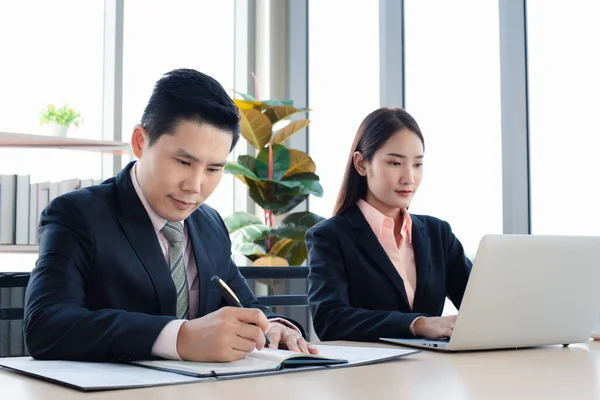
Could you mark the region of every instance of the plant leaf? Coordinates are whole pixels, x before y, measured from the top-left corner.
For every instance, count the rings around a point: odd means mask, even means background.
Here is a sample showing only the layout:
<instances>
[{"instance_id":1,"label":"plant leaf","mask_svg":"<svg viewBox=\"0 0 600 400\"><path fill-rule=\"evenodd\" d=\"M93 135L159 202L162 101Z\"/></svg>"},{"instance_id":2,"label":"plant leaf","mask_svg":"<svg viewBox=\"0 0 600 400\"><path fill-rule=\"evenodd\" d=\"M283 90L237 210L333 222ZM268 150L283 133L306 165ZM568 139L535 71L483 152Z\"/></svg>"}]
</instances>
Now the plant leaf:
<instances>
[{"instance_id":1,"label":"plant leaf","mask_svg":"<svg viewBox=\"0 0 600 400\"><path fill-rule=\"evenodd\" d=\"M286 259L280 257L269 255L257 259L251 264L254 266L260 266L264 267L275 266L289 266L289 265Z\"/></svg>"},{"instance_id":2,"label":"plant leaf","mask_svg":"<svg viewBox=\"0 0 600 400\"><path fill-rule=\"evenodd\" d=\"M234 231L230 236L232 243L238 244L245 243L252 243L257 244L256 241L261 240L268 236L271 230L269 227L260 222L260 223L248 225Z\"/></svg>"},{"instance_id":3,"label":"plant leaf","mask_svg":"<svg viewBox=\"0 0 600 400\"><path fill-rule=\"evenodd\" d=\"M248 169L244 170L238 167L227 167L226 172L230 170L234 169L235 175L242 177L245 173L247 177L256 181L256 183L265 186L269 183L277 184L288 188L292 188L302 186L303 184L300 179L296 180L291 179L277 180L273 179L273 180L268 179L268 168L267 164L257 159L255 159L249 156L239 156L242 157L248 157L248 160L240 160L243 162L250 163L248 164L255 163L254 167L257 172L255 175L248 175ZM319 178L314 174L298 174L297 177L304 177L304 180L318 180ZM247 184L246 180L242 179L243 183ZM237 172L241 172L238 175Z\"/></svg>"},{"instance_id":4,"label":"plant leaf","mask_svg":"<svg viewBox=\"0 0 600 400\"><path fill-rule=\"evenodd\" d=\"M302 110L296 108L292 106L274 106L276 107L271 107L265 110L264 113L270 120L273 124L294 114Z\"/></svg>"},{"instance_id":5,"label":"plant leaf","mask_svg":"<svg viewBox=\"0 0 600 400\"><path fill-rule=\"evenodd\" d=\"M300 182L304 190L303 189L303 194L305 194L314 195L318 197L322 197L323 195L323 189L319 181L311 180L301 180L303 181L298 181L296 182Z\"/></svg>"},{"instance_id":6,"label":"plant leaf","mask_svg":"<svg viewBox=\"0 0 600 400\"><path fill-rule=\"evenodd\" d=\"M288 176L284 176L284 180L295 181L314 180L318 181L321 179L314 173L310 172L306 172L304 173L300 173Z\"/></svg>"},{"instance_id":7,"label":"plant leaf","mask_svg":"<svg viewBox=\"0 0 600 400\"><path fill-rule=\"evenodd\" d=\"M274 201L271 202L271 208L275 215L281 215L291 210L308 198L308 194L303 193L304 189L301 185L297 187L290 188L277 184L273 186L273 195Z\"/></svg>"},{"instance_id":8,"label":"plant leaf","mask_svg":"<svg viewBox=\"0 0 600 400\"><path fill-rule=\"evenodd\" d=\"M272 130L272 125L268 117L256 109L247 109L245 110L240 110L241 119L240 124L240 130L243 137L254 147L259 150L263 149L264 145L270 141Z\"/></svg>"},{"instance_id":9,"label":"plant leaf","mask_svg":"<svg viewBox=\"0 0 600 400\"><path fill-rule=\"evenodd\" d=\"M269 205L268 188L268 184L262 181L249 178L236 176L241 180L247 185L249 190L249 194L253 201L260 205L261 207L265 208L265 205Z\"/></svg>"},{"instance_id":10,"label":"plant leaf","mask_svg":"<svg viewBox=\"0 0 600 400\"><path fill-rule=\"evenodd\" d=\"M272 204L274 215L278 216L284 214L288 212L300 204L309 197L307 195L299 195L293 197L289 199L283 199L278 203Z\"/></svg>"},{"instance_id":11,"label":"plant leaf","mask_svg":"<svg viewBox=\"0 0 600 400\"><path fill-rule=\"evenodd\" d=\"M245 110L256 109L260 111L261 110L265 107L262 102L258 101L251 101L245 100L235 99L233 100L237 107L239 111Z\"/></svg>"},{"instance_id":12,"label":"plant leaf","mask_svg":"<svg viewBox=\"0 0 600 400\"><path fill-rule=\"evenodd\" d=\"M253 157L249 155L241 155L239 156L238 157L238 164L242 165L242 166L251 171L254 172L255 170L256 159Z\"/></svg>"},{"instance_id":13,"label":"plant leaf","mask_svg":"<svg viewBox=\"0 0 600 400\"><path fill-rule=\"evenodd\" d=\"M232 90L234 93L239 95L243 100L250 101L255 101L256 99L255 97L250 94L241 92L233 89Z\"/></svg>"},{"instance_id":14,"label":"plant leaf","mask_svg":"<svg viewBox=\"0 0 600 400\"><path fill-rule=\"evenodd\" d=\"M300 265L306 260L308 253L305 243L302 241L295 241L291 239L284 238L275 243L270 252L270 254L279 257L285 258L289 265Z\"/></svg>"},{"instance_id":15,"label":"plant leaf","mask_svg":"<svg viewBox=\"0 0 600 400\"><path fill-rule=\"evenodd\" d=\"M315 173L316 169L316 165L310 156L306 153L299 150L289 149L290 165L288 169L284 175L284 178L298 174L305 173Z\"/></svg>"},{"instance_id":16,"label":"plant leaf","mask_svg":"<svg viewBox=\"0 0 600 400\"><path fill-rule=\"evenodd\" d=\"M292 209L308 197L308 194L303 186L301 181L283 181L255 180L244 176L236 175L236 177L246 184L249 189L249 194L253 201L264 209L272 210L276 216L282 214Z\"/></svg>"},{"instance_id":17,"label":"plant leaf","mask_svg":"<svg viewBox=\"0 0 600 400\"><path fill-rule=\"evenodd\" d=\"M268 164L264 162L257 158L256 160L255 158L255 169L257 177L262 180L267 180L268 178Z\"/></svg>"},{"instance_id":18,"label":"plant leaf","mask_svg":"<svg viewBox=\"0 0 600 400\"><path fill-rule=\"evenodd\" d=\"M247 212L234 212L234 213L222 219L223 220L230 234L239 229L249 225L258 224L262 223L261 219L255 215Z\"/></svg>"},{"instance_id":19,"label":"plant leaf","mask_svg":"<svg viewBox=\"0 0 600 400\"><path fill-rule=\"evenodd\" d=\"M293 100L285 99L286 100L278 99L272 99L270 100L266 100L262 102L265 105L270 107L279 106L293 106Z\"/></svg>"},{"instance_id":20,"label":"plant leaf","mask_svg":"<svg viewBox=\"0 0 600 400\"><path fill-rule=\"evenodd\" d=\"M309 212L297 212L289 215L281 221L277 227L273 232L274 235L281 238L287 238L299 241L304 241L307 230L314 226L316 224L324 219L324 218L313 213Z\"/></svg>"},{"instance_id":21,"label":"plant leaf","mask_svg":"<svg viewBox=\"0 0 600 400\"><path fill-rule=\"evenodd\" d=\"M285 186L287 188L294 188L302 186L302 182L300 181L289 181L281 180L277 181L273 180L267 180L264 182L273 183L274 183L281 186Z\"/></svg>"},{"instance_id":22,"label":"plant leaf","mask_svg":"<svg viewBox=\"0 0 600 400\"><path fill-rule=\"evenodd\" d=\"M278 255L282 257L285 257L286 253L286 248L291 244L292 240L293 239L286 238L282 238L276 242L271 248L269 254L276 255Z\"/></svg>"},{"instance_id":23,"label":"plant leaf","mask_svg":"<svg viewBox=\"0 0 600 400\"><path fill-rule=\"evenodd\" d=\"M250 189L250 195L255 202L260 205L263 209L272 210L275 215L280 215L292 209L309 196L307 195L292 194L280 195L273 197L264 197L258 192L262 189L254 187ZM296 193L299 191L295 188ZM287 189L291 191L295 189ZM262 193L266 193L265 189Z\"/></svg>"},{"instance_id":24,"label":"plant leaf","mask_svg":"<svg viewBox=\"0 0 600 400\"><path fill-rule=\"evenodd\" d=\"M224 168L224 172L234 175L238 176L239 175L248 177L254 179L258 179L258 177L251 171L245 167L237 163L233 162L227 162L227 163Z\"/></svg>"},{"instance_id":25,"label":"plant leaf","mask_svg":"<svg viewBox=\"0 0 600 400\"><path fill-rule=\"evenodd\" d=\"M272 180L279 181L290 167L290 153L288 149L281 145L272 145L273 155L273 175ZM263 148L257 156L256 169L258 176L262 178L268 178L269 148L268 146Z\"/></svg>"},{"instance_id":26,"label":"plant leaf","mask_svg":"<svg viewBox=\"0 0 600 400\"><path fill-rule=\"evenodd\" d=\"M258 245L254 243L247 243L237 243L236 244L232 243L232 247L231 249L232 253L239 254L247 256L257 254L264 254L266 253L265 249Z\"/></svg>"},{"instance_id":27,"label":"plant leaf","mask_svg":"<svg viewBox=\"0 0 600 400\"><path fill-rule=\"evenodd\" d=\"M264 179L259 177L257 182L259 182L264 186L268 186L266 187L278 185L287 188L297 188L302 186L303 185L301 181L281 180L274 180Z\"/></svg>"},{"instance_id":28,"label":"plant leaf","mask_svg":"<svg viewBox=\"0 0 600 400\"><path fill-rule=\"evenodd\" d=\"M298 131L304 128L310 124L310 120L306 119L302 119L300 120L296 120L291 122L286 126L273 135L271 139L271 144L280 144L289 138Z\"/></svg>"},{"instance_id":29,"label":"plant leaf","mask_svg":"<svg viewBox=\"0 0 600 400\"><path fill-rule=\"evenodd\" d=\"M308 256L308 250L305 242L294 241L292 247L289 252L286 258L289 264L296 266L302 265Z\"/></svg>"}]
</instances>

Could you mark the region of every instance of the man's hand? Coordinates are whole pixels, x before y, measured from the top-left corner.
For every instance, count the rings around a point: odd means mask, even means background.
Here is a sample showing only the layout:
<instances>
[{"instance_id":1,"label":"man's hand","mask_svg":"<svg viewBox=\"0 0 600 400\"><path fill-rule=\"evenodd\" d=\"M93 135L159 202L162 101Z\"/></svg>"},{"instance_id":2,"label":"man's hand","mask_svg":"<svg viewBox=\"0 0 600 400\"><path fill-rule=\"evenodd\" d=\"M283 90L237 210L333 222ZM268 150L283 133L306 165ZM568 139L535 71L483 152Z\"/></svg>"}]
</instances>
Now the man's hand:
<instances>
[{"instance_id":1,"label":"man's hand","mask_svg":"<svg viewBox=\"0 0 600 400\"><path fill-rule=\"evenodd\" d=\"M450 315L452 316L436 317L424 317L417 319L414 324L415 335L429 339L439 339L445 337L451 337L456 320L457 315Z\"/></svg>"},{"instance_id":2,"label":"man's hand","mask_svg":"<svg viewBox=\"0 0 600 400\"><path fill-rule=\"evenodd\" d=\"M267 334L271 344L268 348L280 348L292 351L301 352L311 354L318 354L318 349L311 344L307 343L299 332L286 326L279 322L274 321L269 323L270 329Z\"/></svg>"},{"instance_id":3,"label":"man's hand","mask_svg":"<svg viewBox=\"0 0 600 400\"><path fill-rule=\"evenodd\" d=\"M269 323L262 310L250 308L224 307L200 318L184 322L179 331L177 341L177 352L182 359L188 361L221 362L233 361L245 358L247 354L256 349L262 350L265 345L265 335L270 329Z\"/></svg>"}]
</instances>

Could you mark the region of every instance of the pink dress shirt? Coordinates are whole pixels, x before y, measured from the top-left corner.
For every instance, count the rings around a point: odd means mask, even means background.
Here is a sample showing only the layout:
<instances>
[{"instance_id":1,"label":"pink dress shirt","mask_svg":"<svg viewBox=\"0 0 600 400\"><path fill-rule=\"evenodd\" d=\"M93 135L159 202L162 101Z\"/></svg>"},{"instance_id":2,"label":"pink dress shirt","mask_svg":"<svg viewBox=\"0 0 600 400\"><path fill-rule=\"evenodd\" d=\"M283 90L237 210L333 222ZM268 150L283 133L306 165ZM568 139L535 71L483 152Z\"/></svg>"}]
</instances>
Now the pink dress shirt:
<instances>
[{"instance_id":1,"label":"pink dress shirt","mask_svg":"<svg viewBox=\"0 0 600 400\"><path fill-rule=\"evenodd\" d=\"M411 310L413 309L414 296L417 283L416 272L416 267L412 242L412 220L406 209L401 209L401 215L402 223L400 231L400 236L397 238L394 232L395 221L382 213L370 204L362 199L358 201L357 205L381 244L385 252L403 280L405 289ZM414 334L413 326L418 317L410 324L410 330Z\"/></svg>"},{"instance_id":2,"label":"pink dress shirt","mask_svg":"<svg viewBox=\"0 0 600 400\"><path fill-rule=\"evenodd\" d=\"M186 270L189 292L189 319L193 319L198 317L199 305L199 288L198 271L188 234L184 221L180 221L184 227L183 240L184 263ZM152 355L163 358L181 360L177 350L177 339L179 331L182 325L186 320L181 320L177 319L170 322L165 326L157 338L152 349ZM168 242L161 230L168 221L158 215L150 206L144 196L138 181L136 173L137 169L137 162L131 169L130 174L135 190L150 218L162 250L166 262L165 267L168 268L169 263L168 246ZM281 318L270 319L269 323L278 322L300 333L299 329L296 326Z\"/></svg>"},{"instance_id":3,"label":"pink dress shirt","mask_svg":"<svg viewBox=\"0 0 600 400\"><path fill-rule=\"evenodd\" d=\"M184 264L186 268L187 279L189 291L189 319L197 318L199 307L199 289L198 272L195 260L192 253L192 248L184 221L180 221L184 227L183 240ZM186 320L175 320L168 323L161 332L153 345L152 352L154 356L170 359L180 359L176 346L178 333L181 326ZM137 162L131 169L131 177L135 190L151 220L166 262L165 266L167 269L169 264L168 243L166 237L162 234L161 230L168 221L158 215L149 205L143 194L136 175L137 167Z\"/></svg>"}]
</instances>

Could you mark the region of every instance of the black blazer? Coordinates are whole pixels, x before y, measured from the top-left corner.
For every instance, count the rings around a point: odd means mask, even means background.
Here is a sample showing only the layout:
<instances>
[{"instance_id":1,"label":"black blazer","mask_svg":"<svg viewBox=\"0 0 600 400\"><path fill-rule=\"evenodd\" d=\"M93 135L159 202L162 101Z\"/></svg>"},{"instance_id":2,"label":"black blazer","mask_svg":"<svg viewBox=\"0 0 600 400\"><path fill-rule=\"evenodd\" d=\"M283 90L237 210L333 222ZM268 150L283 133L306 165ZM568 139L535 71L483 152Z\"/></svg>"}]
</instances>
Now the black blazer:
<instances>
[{"instance_id":1,"label":"black blazer","mask_svg":"<svg viewBox=\"0 0 600 400\"><path fill-rule=\"evenodd\" d=\"M26 291L24 329L26 344L31 356L40 359L98 360L117 359L152 359L151 350L157 337L166 324L176 318L176 291L151 221L133 186L130 175L131 163L116 176L99 185L80 189L57 198L50 203L41 215L39 229L39 256ZM260 308L269 317L277 316L259 303L231 258L229 234L218 213L207 205L202 205L185 220L199 274L199 317L215 311L226 304L220 292L209 279L216 274L226 281L245 307ZM297 327L305 334L300 325L291 320Z\"/></svg>"},{"instance_id":2,"label":"black blazer","mask_svg":"<svg viewBox=\"0 0 600 400\"><path fill-rule=\"evenodd\" d=\"M410 308L403 281L358 207L355 206L344 213L321 222L308 231L306 237L309 254L309 286L308 295L315 331L321 340L377 341L380 337L413 337L409 329L410 324L417 316L440 316L443 310L446 295L459 308L472 266L471 262L466 258L461 244L454 235L448 223L429 216L412 215L412 243L415 255L417 282L412 312Z\"/></svg>"}]
</instances>

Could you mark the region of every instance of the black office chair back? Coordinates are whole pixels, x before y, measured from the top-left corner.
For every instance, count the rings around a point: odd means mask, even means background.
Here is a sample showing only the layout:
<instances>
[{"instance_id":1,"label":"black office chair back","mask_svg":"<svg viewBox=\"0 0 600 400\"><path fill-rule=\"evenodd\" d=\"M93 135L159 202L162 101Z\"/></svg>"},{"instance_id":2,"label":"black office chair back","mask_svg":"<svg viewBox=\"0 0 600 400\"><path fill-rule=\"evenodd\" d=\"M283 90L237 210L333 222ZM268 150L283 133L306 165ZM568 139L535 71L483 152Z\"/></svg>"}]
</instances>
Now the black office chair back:
<instances>
[{"instance_id":1,"label":"black office chair back","mask_svg":"<svg viewBox=\"0 0 600 400\"><path fill-rule=\"evenodd\" d=\"M30 273L0 273L0 357L13 357L29 355L25 344L23 332L24 304L25 291L30 277ZM310 323L307 307L306 282L308 267L245 267L240 269L246 279L267 280L295 280L298 287L296 294L272 294L268 296L258 296L258 300L264 305L271 308L276 312L286 315L306 326Z\"/></svg>"},{"instance_id":2,"label":"black office chair back","mask_svg":"<svg viewBox=\"0 0 600 400\"><path fill-rule=\"evenodd\" d=\"M25 356L29 355L25 345L23 331L24 304L25 290L29 280L29 273L0 273L0 357L8 357Z\"/></svg>"}]
</instances>

